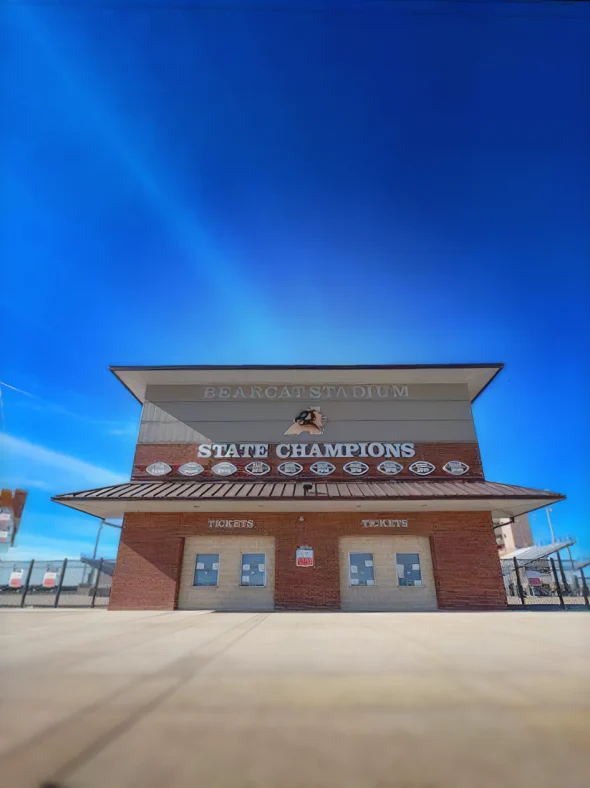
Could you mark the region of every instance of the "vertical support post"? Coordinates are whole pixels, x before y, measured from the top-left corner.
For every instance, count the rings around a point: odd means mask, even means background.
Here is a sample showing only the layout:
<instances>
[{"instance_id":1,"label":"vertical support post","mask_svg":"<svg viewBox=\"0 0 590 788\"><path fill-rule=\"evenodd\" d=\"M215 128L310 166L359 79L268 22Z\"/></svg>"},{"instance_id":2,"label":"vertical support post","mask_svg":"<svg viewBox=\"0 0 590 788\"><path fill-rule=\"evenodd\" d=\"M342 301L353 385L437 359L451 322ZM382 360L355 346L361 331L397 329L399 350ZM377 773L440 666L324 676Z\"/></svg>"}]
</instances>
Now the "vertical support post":
<instances>
[{"instance_id":1,"label":"vertical support post","mask_svg":"<svg viewBox=\"0 0 590 788\"><path fill-rule=\"evenodd\" d=\"M586 608L590 610L590 603L587 583L586 578L584 574L583 567L580 571L580 576L581 574L583 592L585 603Z\"/></svg>"},{"instance_id":2,"label":"vertical support post","mask_svg":"<svg viewBox=\"0 0 590 788\"><path fill-rule=\"evenodd\" d=\"M554 558L552 557L549 558L552 570L553 576L555 582L558 595L560 602L560 607L565 610L565 606L563 597L559 582L558 576L556 571Z\"/></svg>"},{"instance_id":3,"label":"vertical support post","mask_svg":"<svg viewBox=\"0 0 590 788\"><path fill-rule=\"evenodd\" d=\"M23 608L25 603L25 599L28 591L33 568L35 561L34 559L31 559L26 578L25 585L23 589L23 594L20 603L20 607Z\"/></svg>"},{"instance_id":4,"label":"vertical support post","mask_svg":"<svg viewBox=\"0 0 590 788\"><path fill-rule=\"evenodd\" d=\"M96 580L94 585L91 606L93 609L95 606L95 601L99 584L100 577L102 572L104 558L101 558L99 568L98 568Z\"/></svg>"},{"instance_id":5,"label":"vertical support post","mask_svg":"<svg viewBox=\"0 0 590 788\"><path fill-rule=\"evenodd\" d=\"M521 604L524 608L525 602L524 592L520 576L519 571L518 563L516 557L513 558L514 569L516 577L516 581L519 595L521 602Z\"/></svg>"},{"instance_id":6,"label":"vertical support post","mask_svg":"<svg viewBox=\"0 0 590 788\"><path fill-rule=\"evenodd\" d=\"M563 585L563 589L566 596L571 596L571 591L567 582L564 570L561 556L558 550L557 557L559 566Z\"/></svg>"},{"instance_id":7,"label":"vertical support post","mask_svg":"<svg viewBox=\"0 0 590 788\"><path fill-rule=\"evenodd\" d=\"M58 608L59 601L61 594L68 559L64 558L61 570L60 575L58 586L55 599L54 608Z\"/></svg>"},{"instance_id":8,"label":"vertical support post","mask_svg":"<svg viewBox=\"0 0 590 788\"><path fill-rule=\"evenodd\" d=\"M103 527L105 523L105 518L102 518L99 525L93 552L92 557L94 560L96 557L99 540L101 533Z\"/></svg>"}]
</instances>

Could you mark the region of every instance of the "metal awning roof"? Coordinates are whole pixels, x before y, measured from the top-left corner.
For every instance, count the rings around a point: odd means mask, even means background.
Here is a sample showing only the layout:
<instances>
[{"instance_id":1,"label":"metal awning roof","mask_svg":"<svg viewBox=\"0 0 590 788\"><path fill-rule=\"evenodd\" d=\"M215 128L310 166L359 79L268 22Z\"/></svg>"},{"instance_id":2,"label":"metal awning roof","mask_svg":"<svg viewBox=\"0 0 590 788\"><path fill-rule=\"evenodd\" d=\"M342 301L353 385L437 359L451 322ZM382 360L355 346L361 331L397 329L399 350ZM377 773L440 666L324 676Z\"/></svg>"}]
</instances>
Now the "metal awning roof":
<instances>
[{"instance_id":1,"label":"metal awning roof","mask_svg":"<svg viewBox=\"0 0 590 788\"><path fill-rule=\"evenodd\" d=\"M575 544L575 539L562 540L564 541L555 542L545 545L534 545L527 547L517 549L501 556L502 560L517 558L519 562L524 562L533 561L546 558L552 554Z\"/></svg>"},{"instance_id":2,"label":"metal awning roof","mask_svg":"<svg viewBox=\"0 0 590 788\"><path fill-rule=\"evenodd\" d=\"M94 569L100 569L102 573L112 577L114 574L116 559L92 558L82 555L80 560Z\"/></svg>"},{"instance_id":3,"label":"metal awning roof","mask_svg":"<svg viewBox=\"0 0 590 788\"><path fill-rule=\"evenodd\" d=\"M403 384L437 383L442 384L466 384L472 402L504 367L502 363L480 364L380 365L337 365L315 366L310 365L290 366L285 365L223 366L111 366L110 370L140 402L144 403L147 385L187 385L219 383L233 384L295 383L299 384L336 383L367 383L367 377L382 383Z\"/></svg>"},{"instance_id":4,"label":"metal awning roof","mask_svg":"<svg viewBox=\"0 0 590 788\"><path fill-rule=\"evenodd\" d=\"M440 481L336 482L214 482L164 481L134 482L56 496L52 500L78 510L102 517L119 517L126 512L223 511L336 511L359 509L367 511L419 511L423 510L474 511L490 511L496 517L515 516L564 499L562 494L488 481L444 480Z\"/></svg>"}]
</instances>

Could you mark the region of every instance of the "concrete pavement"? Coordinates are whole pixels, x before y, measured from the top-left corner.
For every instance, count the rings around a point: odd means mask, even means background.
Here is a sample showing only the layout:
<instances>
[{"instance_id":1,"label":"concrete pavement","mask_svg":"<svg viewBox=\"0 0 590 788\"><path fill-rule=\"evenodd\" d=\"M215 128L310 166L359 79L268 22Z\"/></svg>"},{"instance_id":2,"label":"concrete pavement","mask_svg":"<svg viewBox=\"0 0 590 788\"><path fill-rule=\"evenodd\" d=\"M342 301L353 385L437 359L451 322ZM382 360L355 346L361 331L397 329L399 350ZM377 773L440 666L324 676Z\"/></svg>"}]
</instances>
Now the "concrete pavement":
<instances>
[{"instance_id":1,"label":"concrete pavement","mask_svg":"<svg viewBox=\"0 0 590 788\"><path fill-rule=\"evenodd\" d=\"M254 787L423 788L580 788L590 783L590 615L570 612L442 613L296 613L118 612L79 610L43 611L0 611L0 788L39 788L44 782L68 788L136 788Z\"/></svg>"}]
</instances>

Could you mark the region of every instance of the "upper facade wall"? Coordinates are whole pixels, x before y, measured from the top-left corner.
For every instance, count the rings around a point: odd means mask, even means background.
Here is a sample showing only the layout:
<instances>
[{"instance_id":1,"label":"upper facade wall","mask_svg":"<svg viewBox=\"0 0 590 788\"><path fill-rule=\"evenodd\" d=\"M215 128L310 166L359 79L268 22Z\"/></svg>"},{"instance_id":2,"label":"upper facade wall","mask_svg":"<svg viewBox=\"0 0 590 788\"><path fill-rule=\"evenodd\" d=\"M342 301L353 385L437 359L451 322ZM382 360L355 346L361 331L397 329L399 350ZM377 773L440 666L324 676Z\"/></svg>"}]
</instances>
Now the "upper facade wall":
<instances>
[{"instance_id":1,"label":"upper facade wall","mask_svg":"<svg viewBox=\"0 0 590 788\"><path fill-rule=\"evenodd\" d=\"M318 441L318 435L302 434L285 435L299 412L305 409L319 409L324 420L321 440L331 442L361 441L426 442L476 442L469 393L465 384L429 384L401 385L381 384L377 381L359 385L281 384L260 386L232 384L153 386L147 388L138 443L191 443L209 441L221 443L254 441L266 443Z\"/></svg>"}]
</instances>

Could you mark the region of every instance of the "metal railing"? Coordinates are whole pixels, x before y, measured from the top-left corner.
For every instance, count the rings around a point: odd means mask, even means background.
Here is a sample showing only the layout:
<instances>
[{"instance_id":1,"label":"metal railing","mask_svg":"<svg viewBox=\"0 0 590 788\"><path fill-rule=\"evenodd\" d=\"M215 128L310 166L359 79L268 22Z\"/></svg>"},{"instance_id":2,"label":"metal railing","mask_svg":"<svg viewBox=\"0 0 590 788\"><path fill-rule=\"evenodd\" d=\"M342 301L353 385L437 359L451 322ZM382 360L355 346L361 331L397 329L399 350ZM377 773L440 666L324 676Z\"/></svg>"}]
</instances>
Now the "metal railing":
<instances>
[{"instance_id":1,"label":"metal railing","mask_svg":"<svg viewBox=\"0 0 590 788\"><path fill-rule=\"evenodd\" d=\"M112 581L112 566L115 561L108 559L96 559L91 566L87 561L64 558L60 560L0 561L0 607L32 607L63 608L68 607L83 608L106 607L109 603Z\"/></svg>"},{"instance_id":2,"label":"metal railing","mask_svg":"<svg viewBox=\"0 0 590 788\"><path fill-rule=\"evenodd\" d=\"M512 606L528 607L553 606L565 609L576 607L584 607L590 610L590 597L587 579L582 568L577 568L576 561L562 558L558 552L555 557L551 556L546 558L533 560L521 560L517 558L501 559L502 572L508 604Z\"/></svg>"},{"instance_id":3,"label":"metal railing","mask_svg":"<svg viewBox=\"0 0 590 788\"><path fill-rule=\"evenodd\" d=\"M80 560L73 559L16 561L0 561L0 607L93 608L107 607L109 603L115 560L106 558L92 559L84 558ZM590 610L590 594L583 568L579 568L575 561L562 558L558 552L554 557L526 561L515 558L500 560L508 605L529 608L551 606L564 609L585 607Z\"/></svg>"}]
</instances>

